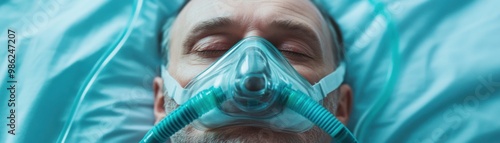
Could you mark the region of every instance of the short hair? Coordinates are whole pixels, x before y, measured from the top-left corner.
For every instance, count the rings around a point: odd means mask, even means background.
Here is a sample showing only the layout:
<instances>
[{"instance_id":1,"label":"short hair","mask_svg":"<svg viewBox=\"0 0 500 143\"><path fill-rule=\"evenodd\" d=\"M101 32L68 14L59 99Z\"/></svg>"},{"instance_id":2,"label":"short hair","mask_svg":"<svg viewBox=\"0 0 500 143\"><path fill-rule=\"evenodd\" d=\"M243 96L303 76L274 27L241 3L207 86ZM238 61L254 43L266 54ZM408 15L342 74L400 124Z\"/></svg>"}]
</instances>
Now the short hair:
<instances>
[{"instance_id":1,"label":"short hair","mask_svg":"<svg viewBox=\"0 0 500 143\"><path fill-rule=\"evenodd\" d=\"M331 38L337 37L335 38L337 39L333 39L331 43L333 47L332 51L334 56L334 62L337 66L341 63L340 62L344 60L345 54L345 50L343 38L340 28L340 27L333 17L332 17L320 6L314 2L313 3L320 12L322 17L324 18L329 30L329 34ZM168 63L168 56L169 52L168 52L170 41L170 30L177 16L187 4L190 0L186 0L173 15L169 18L167 20L163 26L162 29L162 33L160 37L161 45L161 55L163 62L162 64L167 65Z\"/></svg>"}]
</instances>

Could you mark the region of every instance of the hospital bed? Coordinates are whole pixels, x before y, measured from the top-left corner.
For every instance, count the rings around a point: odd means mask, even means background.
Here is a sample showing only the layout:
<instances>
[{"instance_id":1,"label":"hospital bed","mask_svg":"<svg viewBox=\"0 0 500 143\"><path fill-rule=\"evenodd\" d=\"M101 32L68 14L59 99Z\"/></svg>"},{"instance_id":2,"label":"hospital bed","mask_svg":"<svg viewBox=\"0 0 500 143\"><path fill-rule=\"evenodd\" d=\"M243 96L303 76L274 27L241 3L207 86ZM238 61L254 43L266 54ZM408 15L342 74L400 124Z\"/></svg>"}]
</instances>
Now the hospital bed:
<instances>
[{"instance_id":1,"label":"hospital bed","mask_svg":"<svg viewBox=\"0 0 500 143\"><path fill-rule=\"evenodd\" d=\"M159 74L160 55L159 47L162 25L180 6L182 0L74 1L67 0L50 0L46 1L0 1L1 23L0 45L7 47L9 37L8 30L15 31L16 41L15 78L10 78L7 48L0 52L1 93L0 104L1 129L0 142L138 142L153 125L153 112L152 79ZM339 24L345 39L347 71L346 81L354 88L354 105L348 125L360 142L495 142L500 132L500 122L496 121L499 116L496 105L500 102L500 67L499 63L500 45L499 34L500 11L496 10L500 2L492 0L476 1L465 0L417 1L374 0L360 1L340 1L316 0ZM11 109L15 110L15 128L9 127ZM14 97L9 96L8 86L16 85ZM15 99L16 107L8 107L9 99Z\"/></svg>"}]
</instances>

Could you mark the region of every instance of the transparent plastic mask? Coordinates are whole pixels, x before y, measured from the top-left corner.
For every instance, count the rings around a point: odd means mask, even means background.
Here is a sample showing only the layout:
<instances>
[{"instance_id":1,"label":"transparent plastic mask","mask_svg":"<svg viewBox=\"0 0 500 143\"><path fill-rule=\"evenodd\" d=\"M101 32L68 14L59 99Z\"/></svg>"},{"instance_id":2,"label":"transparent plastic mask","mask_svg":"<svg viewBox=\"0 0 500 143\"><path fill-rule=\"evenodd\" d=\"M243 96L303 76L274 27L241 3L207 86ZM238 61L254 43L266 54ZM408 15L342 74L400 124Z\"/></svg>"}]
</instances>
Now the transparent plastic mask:
<instances>
[{"instance_id":1,"label":"transparent plastic mask","mask_svg":"<svg viewBox=\"0 0 500 143\"><path fill-rule=\"evenodd\" d=\"M165 81L166 95L169 95L177 104L181 105L199 92L212 87L221 88L226 100L224 101L214 109L205 114L193 122L193 126L200 130L204 130L218 128L228 126L257 126L285 132L302 132L311 128L314 124L299 114L287 108L279 102L276 101L280 95L278 91L285 85L295 90L301 91L318 102L322 100L329 93L338 88L342 81L345 70L344 63L340 64L336 71L329 74L314 85L312 85L298 73L283 55L268 41L260 37L249 37L242 40L236 44L208 68L194 78L183 89L179 84L162 66L162 76Z\"/></svg>"}]
</instances>

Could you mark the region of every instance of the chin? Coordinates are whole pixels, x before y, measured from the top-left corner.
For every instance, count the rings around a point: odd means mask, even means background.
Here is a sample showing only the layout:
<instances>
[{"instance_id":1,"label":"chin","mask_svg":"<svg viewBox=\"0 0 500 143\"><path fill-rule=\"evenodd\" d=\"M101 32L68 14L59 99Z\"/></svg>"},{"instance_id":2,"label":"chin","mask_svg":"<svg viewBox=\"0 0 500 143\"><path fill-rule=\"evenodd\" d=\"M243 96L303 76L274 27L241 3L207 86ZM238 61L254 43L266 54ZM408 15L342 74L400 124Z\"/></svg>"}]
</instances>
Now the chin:
<instances>
[{"instance_id":1,"label":"chin","mask_svg":"<svg viewBox=\"0 0 500 143\"><path fill-rule=\"evenodd\" d=\"M280 143L284 142L286 143L290 142L297 143L310 143L323 142L327 143L330 142L330 137L318 128L314 127L309 130L302 133L295 133L275 131L268 128L245 126L232 126L224 127L203 131L195 129L191 126L187 126L187 127L173 135L171 139L172 143L178 143L205 142L217 142L215 143L224 142L231 143L235 142L242 143L253 143L257 142L262 143Z\"/></svg>"}]
</instances>

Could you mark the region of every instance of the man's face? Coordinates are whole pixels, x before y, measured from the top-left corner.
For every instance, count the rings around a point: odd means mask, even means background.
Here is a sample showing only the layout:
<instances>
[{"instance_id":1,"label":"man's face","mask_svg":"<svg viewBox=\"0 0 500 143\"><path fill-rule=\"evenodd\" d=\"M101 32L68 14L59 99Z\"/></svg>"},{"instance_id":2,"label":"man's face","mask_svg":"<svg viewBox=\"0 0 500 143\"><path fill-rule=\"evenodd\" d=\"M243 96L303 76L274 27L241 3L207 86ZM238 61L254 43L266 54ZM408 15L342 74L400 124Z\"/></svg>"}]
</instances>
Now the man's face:
<instances>
[{"instance_id":1,"label":"man's face","mask_svg":"<svg viewBox=\"0 0 500 143\"><path fill-rule=\"evenodd\" d=\"M314 5L308 0L191 0L184 8L178 16L171 29L169 51L169 62L168 71L183 87L197 75L204 70L236 43L243 38L251 36L260 36L271 42L288 60L299 73L312 84L317 82L335 69L332 47L332 38L329 34L327 25ZM197 130L190 125L171 137L173 142L198 142L225 141L234 142L238 141L249 142L329 142L330 137L316 127L303 133L285 133L272 131L266 128L248 127L240 127L236 126L204 131ZM175 106L167 106L163 111L157 104L163 105L163 95L157 95L155 106L155 114L158 120L164 117L162 111L170 112L176 108ZM155 79L155 94L162 94L161 79ZM332 104L325 103L328 109L334 114ZM166 105L172 105L174 100L167 100ZM329 95L325 102L333 99L333 95Z\"/></svg>"}]
</instances>

